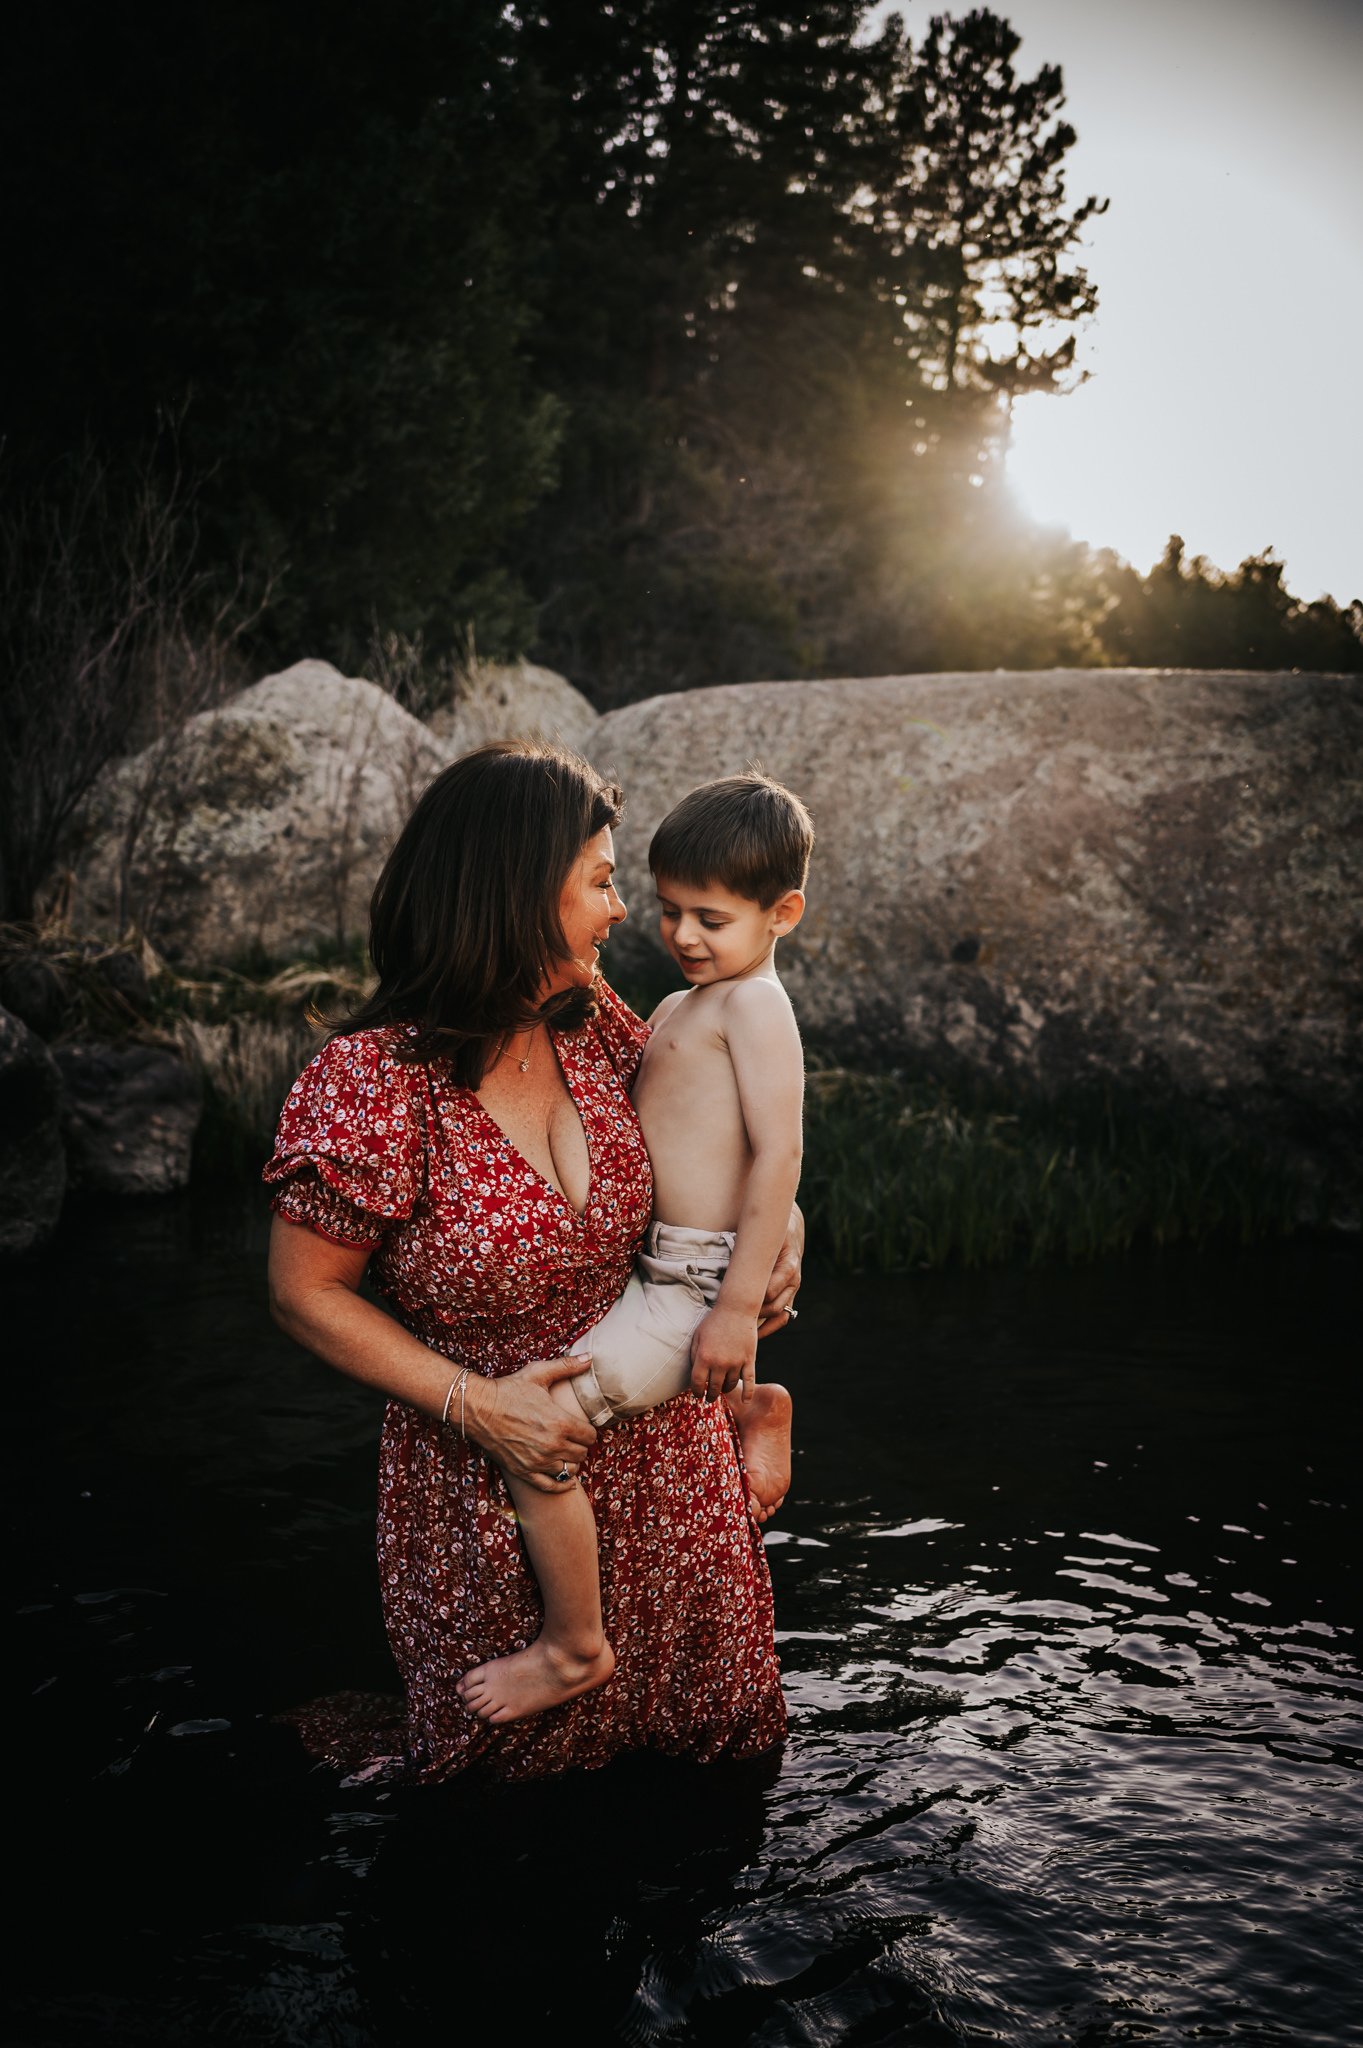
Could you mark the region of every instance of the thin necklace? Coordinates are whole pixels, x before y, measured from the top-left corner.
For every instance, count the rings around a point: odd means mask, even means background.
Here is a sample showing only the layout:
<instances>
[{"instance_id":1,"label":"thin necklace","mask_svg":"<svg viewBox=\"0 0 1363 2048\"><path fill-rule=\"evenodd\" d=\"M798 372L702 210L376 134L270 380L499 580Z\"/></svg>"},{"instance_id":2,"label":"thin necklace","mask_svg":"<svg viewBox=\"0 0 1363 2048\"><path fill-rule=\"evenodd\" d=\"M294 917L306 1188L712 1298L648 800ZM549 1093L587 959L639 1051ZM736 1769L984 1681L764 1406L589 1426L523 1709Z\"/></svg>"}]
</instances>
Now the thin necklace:
<instances>
[{"instance_id":1,"label":"thin necklace","mask_svg":"<svg viewBox=\"0 0 1363 2048\"><path fill-rule=\"evenodd\" d=\"M534 1033L540 1027L536 1026L529 1027L530 1035L530 1042L525 1057L516 1059L516 1064L522 1073L528 1072L531 1063L530 1050L533 1045ZM515 1057L508 1046L498 1057L502 1059Z\"/></svg>"}]
</instances>

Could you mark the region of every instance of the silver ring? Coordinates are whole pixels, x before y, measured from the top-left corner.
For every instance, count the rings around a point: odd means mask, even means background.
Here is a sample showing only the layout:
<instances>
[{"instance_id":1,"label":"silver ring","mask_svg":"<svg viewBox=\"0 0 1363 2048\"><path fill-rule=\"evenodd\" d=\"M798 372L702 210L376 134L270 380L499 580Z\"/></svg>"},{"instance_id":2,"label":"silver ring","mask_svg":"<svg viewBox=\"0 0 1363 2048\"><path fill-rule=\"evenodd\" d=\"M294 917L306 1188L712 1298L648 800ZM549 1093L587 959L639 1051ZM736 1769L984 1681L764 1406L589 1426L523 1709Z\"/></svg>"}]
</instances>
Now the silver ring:
<instances>
[{"instance_id":1,"label":"silver ring","mask_svg":"<svg viewBox=\"0 0 1363 2048\"><path fill-rule=\"evenodd\" d=\"M565 1464L554 1477L557 1483L562 1484L568 1482L572 1476L569 1467Z\"/></svg>"},{"instance_id":2,"label":"silver ring","mask_svg":"<svg viewBox=\"0 0 1363 2048\"><path fill-rule=\"evenodd\" d=\"M786 1313L789 1320L797 1320L799 1312L793 1305L787 1308Z\"/></svg>"}]
</instances>

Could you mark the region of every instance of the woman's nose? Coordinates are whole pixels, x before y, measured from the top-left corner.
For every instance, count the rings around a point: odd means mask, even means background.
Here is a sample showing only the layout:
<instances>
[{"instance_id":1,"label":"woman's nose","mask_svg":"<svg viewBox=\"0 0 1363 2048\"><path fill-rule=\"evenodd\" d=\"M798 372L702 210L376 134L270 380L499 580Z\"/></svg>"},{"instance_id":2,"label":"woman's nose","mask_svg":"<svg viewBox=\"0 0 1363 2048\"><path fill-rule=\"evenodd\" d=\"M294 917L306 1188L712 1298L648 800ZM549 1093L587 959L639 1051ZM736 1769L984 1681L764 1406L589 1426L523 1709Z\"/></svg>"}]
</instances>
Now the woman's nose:
<instances>
[{"instance_id":1,"label":"woman's nose","mask_svg":"<svg viewBox=\"0 0 1363 2048\"><path fill-rule=\"evenodd\" d=\"M628 914L627 908L617 888L612 884L610 892L611 902L609 922L613 925L620 922L627 918Z\"/></svg>"}]
</instances>

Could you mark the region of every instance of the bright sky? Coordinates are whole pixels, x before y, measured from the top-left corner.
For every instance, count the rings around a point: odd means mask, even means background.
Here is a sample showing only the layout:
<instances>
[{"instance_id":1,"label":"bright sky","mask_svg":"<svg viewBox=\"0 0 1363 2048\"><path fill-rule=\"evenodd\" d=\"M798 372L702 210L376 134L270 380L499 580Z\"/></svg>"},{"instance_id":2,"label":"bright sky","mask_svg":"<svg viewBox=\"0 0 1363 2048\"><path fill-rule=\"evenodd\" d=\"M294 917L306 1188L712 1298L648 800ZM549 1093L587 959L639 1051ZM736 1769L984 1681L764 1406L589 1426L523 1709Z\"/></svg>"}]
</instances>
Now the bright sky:
<instances>
[{"instance_id":1,"label":"bright sky","mask_svg":"<svg viewBox=\"0 0 1363 2048\"><path fill-rule=\"evenodd\" d=\"M1111 209L1089 228L1087 266L1099 289L1100 308L1080 347L1091 381L1070 396L1019 401L1008 475L1025 511L1147 569L1172 531L1227 570L1270 544L1286 562L1288 587L1307 600L1327 591L1344 603L1363 589L1363 0L991 0L1024 40L1016 63L1027 77L1048 61L1063 66L1067 116L1080 137L1069 157L1069 196L1107 195ZM902 11L916 42L930 13L920 0Z\"/></svg>"}]
</instances>

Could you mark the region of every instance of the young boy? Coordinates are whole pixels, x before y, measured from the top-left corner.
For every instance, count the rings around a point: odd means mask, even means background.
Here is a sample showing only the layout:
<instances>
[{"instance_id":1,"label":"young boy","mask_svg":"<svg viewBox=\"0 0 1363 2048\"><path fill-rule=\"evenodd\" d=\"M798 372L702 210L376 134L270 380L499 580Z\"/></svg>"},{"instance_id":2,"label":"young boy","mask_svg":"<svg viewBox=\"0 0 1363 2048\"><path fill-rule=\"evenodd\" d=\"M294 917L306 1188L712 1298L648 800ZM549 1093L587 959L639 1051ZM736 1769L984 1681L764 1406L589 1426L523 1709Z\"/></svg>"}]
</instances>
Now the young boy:
<instances>
[{"instance_id":1,"label":"young boy","mask_svg":"<svg viewBox=\"0 0 1363 2048\"><path fill-rule=\"evenodd\" d=\"M743 1449L751 1512L761 1522L781 1504L790 1480L790 1399L782 1387L754 1385L757 1330L767 1281L785 1235L800 1173L803 1063L794 1013L774 970L775 943L800 921L814 828L802 804L782 786L756 771L701 786L668 813L649 846L664 944L689 984L657 1006L633 1097L655 1176L654 1222L626 1293L573 1350L593 1360L588 1372L554 1387L553 1396L600 1426L647 1410L690 1389L705 1400L728 1395ZM521 1718L603 1684L615 1666L603 1633L594 1523L587 1497L575 1486L557 1496L508 1480L545 1607L542 1632L528 1649L470 1670L457 1686L466 1707L494 1724Z\"/></svg>"}]
</instances>

